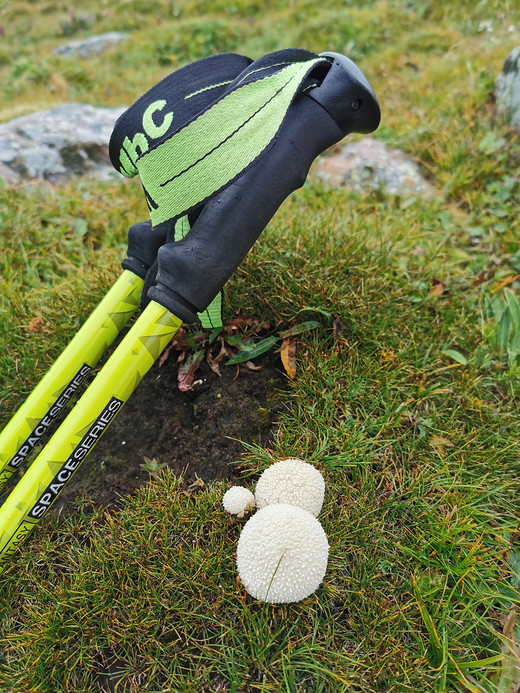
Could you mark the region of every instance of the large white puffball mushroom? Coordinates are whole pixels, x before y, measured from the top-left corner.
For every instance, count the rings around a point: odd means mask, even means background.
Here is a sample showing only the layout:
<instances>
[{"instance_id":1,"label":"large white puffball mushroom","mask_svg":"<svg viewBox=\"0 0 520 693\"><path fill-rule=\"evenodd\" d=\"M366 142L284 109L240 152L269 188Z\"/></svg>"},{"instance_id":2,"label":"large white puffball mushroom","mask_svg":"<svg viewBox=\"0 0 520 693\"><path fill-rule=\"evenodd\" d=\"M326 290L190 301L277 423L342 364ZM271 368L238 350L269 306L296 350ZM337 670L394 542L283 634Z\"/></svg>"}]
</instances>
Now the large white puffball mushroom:
<instances>
[{"instance_id":1,"label":"large white puffball mushroom","mask_svg":"<svg viewBox=\"0 0 520 693\"><path fill-rule=\"evenodd\" d=\"M255 499L253 493L247 488L237 486L233 486L224 494L222 502L225 510L231 514L243 517L246 511L247 511L255 507Z\"/></svg>"},{"instance_id":2,"label":"large white puffball mushroom","mask_svg":"<svg viewBox=\"0 0 520 693\"><path fill-rule=\"evenodd\" d=\"M259 509L275 503L286 503L303 508L317 517L321 510L324 498L325 485L323 477L319 471L312 465L302 460L290 458L274 463L263 472L258 481L255 492L256 504Z\"/></svg>"},{"instance_id":3,"label":"large white puffball mushroom","mask_svg":"<svg viewBox=\"0 0 520 693\"><path fill-rule=\"evenodd\" d=\"M240 535L237 548L237 566L240 578L247 592L257 599L274 604L296 602L302 600L312 594L320 586L326 571L329 547L326 535L319 521L308 511L292 505L282 503L267 506L255 513L244 526Z\"/></svg>"}]
</instances>

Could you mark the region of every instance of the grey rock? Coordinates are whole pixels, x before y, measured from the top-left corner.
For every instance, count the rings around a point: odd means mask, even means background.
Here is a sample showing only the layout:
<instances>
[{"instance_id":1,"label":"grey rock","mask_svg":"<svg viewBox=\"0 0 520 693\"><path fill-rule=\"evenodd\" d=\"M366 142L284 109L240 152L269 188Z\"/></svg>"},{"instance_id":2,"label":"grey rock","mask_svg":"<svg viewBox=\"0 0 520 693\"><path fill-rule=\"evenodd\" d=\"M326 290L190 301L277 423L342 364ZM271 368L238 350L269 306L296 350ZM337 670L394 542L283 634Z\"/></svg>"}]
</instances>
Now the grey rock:
<instances>
[{"instance_id":1,"label":"grey rock","mask_svg":"<svg viewBox=\"0 0 520 693\"><path fill-rule=\"evenodd\" d=\"M419 196L430 200L435 194L434 189L422 175L419 166L400 150L388 148L381 142L371 137L366 137L354 142L350 143L323 156L314 167L314 172L333 187L343 187L359 191L368 189L380 191L387 194L414 197Z\"/></svg>"},{"instance_id":2,"label":"grey rock","mask_svg":"<svg viewBox=\"0 0 520 693\"><path fill-rule=\"evenodd\" d=\"M63 182L73 176L86 174L103 179L118 175L113 168L108 158L108 143L116 120L126 108L98 108L85 104L67 104L51 109L16 118L0 125L0 175L8 185L15 185L27 180L45 180L55 183Z\"/></svg>"},{"instance_id":3,"label":"grey rock","mask_svg":"<svg viewBox=\"0 0 520 693\"><path fill-rule=\"evenodd\" d=\"M122 41L126 38L127 34L119 32L109 32L103 34L95 35L85 39L75 40L69 42L61 46L54 50L54 54L61 55L67 57L73 57L88 58L98 54Z\"/></svg>"},{"instance_id":4,"label":"grey rock","mask_svg":"<svg viewBox=\"0 0 520 693\"><path fill-rule=\"evenodd\" d=\"M498 112L504 115L507 119L511 126L520 131L520 46L517 46L509 55L505 61L501 73L497 76L495 93Z\"/></svg>"}]
</instances>

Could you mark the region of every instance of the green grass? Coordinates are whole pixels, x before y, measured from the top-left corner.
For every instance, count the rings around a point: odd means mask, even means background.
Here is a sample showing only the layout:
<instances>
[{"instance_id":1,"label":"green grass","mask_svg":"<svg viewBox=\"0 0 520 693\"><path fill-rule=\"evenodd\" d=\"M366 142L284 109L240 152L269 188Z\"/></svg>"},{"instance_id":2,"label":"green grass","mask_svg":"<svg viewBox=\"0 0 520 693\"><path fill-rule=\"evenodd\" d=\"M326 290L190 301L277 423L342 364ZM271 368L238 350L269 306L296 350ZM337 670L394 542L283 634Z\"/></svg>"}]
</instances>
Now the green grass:
<instances>
[{"instance_id":1,"label":"green grass","mask_svg":"<svg viewBox=\"0 0 520 693\"><path fill-rule=\"evenodd\" d=\"M111 514L94 509L86 498L77 517L53 517L39 527L3 575L0 596L0 689L16 693L96 690L294 693L357 691L457 691L513 693L516 629L503 630L519 599L518 496L520 421L519 293L520 249L519 137L496 118L491 94L496 74L518 39L520 13L514 2L411 2L323 3L123 2L83 3L71 14L70 3L13 1L0 10L4 34L0 48L1 120L74 99L104 106L129 103L176 66L216 51L233 50L254 56L287 45L349 52L371 80L382 105L383 121L377 136L415 157L439 192L434 202L327 190L314 177L285 203L227 287L227 311L265 320L318 319L324 326L298 338L297 374L271 447L248 446L239 461L244 483L252 488L257 474L273 460L292 455L309 459L321 469L328 485L321 519L331 545L329 566L322 587L303 603L276 607L252 601L238 580L233 555L241 526L222 511L223 486L216 482L186 493L167 469ZM7 420L116 277L128 226L147 215L139 185L81 181L59 188L0 190L0 424ZM130 32L128 42L90 61L66 60L51 53L63 41L111 29ZM481 30L491 20L493 32Z\"/></svg>"}]
</instances>

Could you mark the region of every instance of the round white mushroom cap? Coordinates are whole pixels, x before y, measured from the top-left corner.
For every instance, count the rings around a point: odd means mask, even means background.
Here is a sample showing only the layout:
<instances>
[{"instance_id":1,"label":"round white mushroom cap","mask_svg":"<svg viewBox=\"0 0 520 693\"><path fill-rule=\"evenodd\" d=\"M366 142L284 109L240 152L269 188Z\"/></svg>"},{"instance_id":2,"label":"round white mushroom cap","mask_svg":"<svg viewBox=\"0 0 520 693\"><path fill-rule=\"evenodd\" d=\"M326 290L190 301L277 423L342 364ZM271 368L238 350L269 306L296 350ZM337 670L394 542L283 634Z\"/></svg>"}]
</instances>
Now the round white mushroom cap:
<instances>
[{"instance_id":1,"label":"round white mushroom cap","mask_svg":"<svg viewBox=\"0 0 520 693\"><path fill-rule=\"evenodd\" d=\"M237 548L237 566L240 578L247 592L257 599L275 604L297 602L311 595L320 586L326 571L329 547L326 535L319 521L308 511L292 505L281 503L267 506L255 513L244 526L240 535Z\"/></svg>"},{"instance_id":2,"label":"round white mushroom cap","mask_svg":"<svg viewBox=\"0 0 520 693\"><path fill-rule=\"evenodd\" d=\"M244 513L255 506L255 499L253 493L245 487L233 486L224 494L222 502L225 510L231 514L238 515L243 518Z\"/></svg>"},{"instance_id":3,"label":"round white mushroom cap","mask_svg":"<svg viewBox=\"0 0 520 693\"><path fill-rule=\"evenodd\" d=\"M324 498L325 486L323 476L314 466L302 460L290 458L274 463L263 472L258 481L255 492L256 504L259 509L271 504L280 503L286 503L300 507L308 511L317 517L321 510Z\"/></svg>"}]
</instances>

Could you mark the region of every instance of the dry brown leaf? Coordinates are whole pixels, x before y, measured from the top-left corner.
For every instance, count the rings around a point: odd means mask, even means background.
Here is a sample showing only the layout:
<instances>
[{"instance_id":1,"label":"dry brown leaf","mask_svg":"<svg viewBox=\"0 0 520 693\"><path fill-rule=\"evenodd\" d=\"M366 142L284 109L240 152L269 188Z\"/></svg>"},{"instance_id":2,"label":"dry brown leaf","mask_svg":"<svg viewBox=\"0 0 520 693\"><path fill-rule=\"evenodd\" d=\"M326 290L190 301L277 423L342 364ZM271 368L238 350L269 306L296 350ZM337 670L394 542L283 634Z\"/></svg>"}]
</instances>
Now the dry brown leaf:
<instances>
[{"instance_id":1,"label":"dry brown leaf","mask_svg":"<svg viewBox=\"0 0 520 693\"><path fill-rule=\"evenodd\" d=\"M296 340L289 338L284 339L280 350L281 360L289 378L293 379L296 374L296 363L295 359L296 347Z\"/></svg>"},{"instance_id":2,"label":"dry brown leaf","mask_svg":"<svg viewBox=\"0 0 520 693\"><path fill-rule=\"evenodd\" d=\"M170 344L171 345L167 346L160 358L158 364L159 364L159 368L163 366L166 361L168 360L171 350L177 345L177 341L173 340Z\"/></svg>"},{"instance_id":3,"label":"dry brown leaf","mask_svg":"<svg viewBox=\"0 0 520 693\"><path fill-rule=\"evenodd\" d=\"M220 364L225 357L229 358L235 354L229 345L228 345L222 337L218 337L218 341L220 345L220 350L216 357L211 357L212 362L215 364Z\"/></svg>"},{"instance_id":4,"label":"dry brown leaf","mask_svg":"<svg viewBox=\"0 0 520 693\"><path fill-rule=\"evenodd\" d=\"M257 334L260 332L264 332L270 330L271 326L269 323L265 322L261 323L256 321L254 323L256 326L254 330L252 330L252 334Z\"/></svg>"},{"instance_id":5,"label":"dry brown leaf","mask_svg":"<svg viewBox=\"0 0 520 693\"><path fill-rule=\"evenodd\" d=\"M440 281L436 279L432 279L432 283L431 294L441 297L442 296L448 296L450 292L446 285Z\"/></svg>"},{"instance_id":6,"label":"dry brown leaf","mask_svg":"<svg viewBox=\"0 0 520 693\"><path fill-rule=\"evenodd\" d=\"M249 327L254 323L250 318L242 317L238 317L228 321L227 320L224 326L224 333L228 334L232 334L237 332L241 329Z\"/></svg>"},{"instance_id":7,"label":"dry brown leaf","mask_svg":"<svg viewBox=\"0 0 520 693\"><path fill-rule=\"evenodd\" d=\"M222 355L223 351L222 348L220 352L215 358L213 358L210 350L207 351L206 358L207 362L210 368L217 376L221 377L220 367L219 364L222 359Z\"/></svg>"},{"instance_id":8,"label":"dry brown leaf","mask_svg":"<svg viewBox=\"0 0 520 693\"><path fill-rule=\"evenodd\" d=\"M439 436L432 436L429 441L430 446L434 448L441 456L445 456L445 448L449 447L453 447L453 443L449 439Z\"/></svg>"},{"instance_id":9,"label":"dry brown leaf","mask_svg":"<svg viewBox=\"0 0 520 693\"><path fill-rule=\"evenodd\" d=\"M38 332L44 324L44 323L43 319L39 316L35 316L37 317L32 318L29 323L29 329L30 329L34 332Z\"/></svg>"},{"instance_id":10,"label":"dry brown leaf","mask_svg":"<svg viewBox=\"0 0 520 693\"><path fill-rule=\"evenodd\" d=\"M496 271L495 267L490 269L486 269L482 270L477 274L472 283L472 287L476 288L482 284L494 278Z\"/></svg>"}]
</instances>

